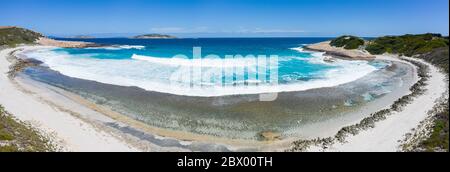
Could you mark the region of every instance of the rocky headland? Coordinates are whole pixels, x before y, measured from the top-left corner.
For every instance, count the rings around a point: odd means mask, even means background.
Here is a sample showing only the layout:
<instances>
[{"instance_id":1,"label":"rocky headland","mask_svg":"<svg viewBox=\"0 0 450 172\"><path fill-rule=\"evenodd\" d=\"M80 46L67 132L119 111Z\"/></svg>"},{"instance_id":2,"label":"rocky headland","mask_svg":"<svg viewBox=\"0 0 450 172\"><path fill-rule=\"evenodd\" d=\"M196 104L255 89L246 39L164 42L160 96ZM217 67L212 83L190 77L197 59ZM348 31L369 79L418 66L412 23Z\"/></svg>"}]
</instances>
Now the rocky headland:
<instances>
[{"instance_id":1,"label":"rocky headland","mask_svg":"<svg viewBox=\"0 0 450 172\"><path fill-rule=\"evenodd\" d=\"M359 60L371 60L375 59L375 56L368 53L362 50L358 49L346 49L341 47L337 47L330 45L331 41L325 41L327 42L322 42L305 46L304 48L305 50L314 51L325 52L326 54L325 55L333 56L333 57L350 59Z\"/></svg>"}]
</instances>

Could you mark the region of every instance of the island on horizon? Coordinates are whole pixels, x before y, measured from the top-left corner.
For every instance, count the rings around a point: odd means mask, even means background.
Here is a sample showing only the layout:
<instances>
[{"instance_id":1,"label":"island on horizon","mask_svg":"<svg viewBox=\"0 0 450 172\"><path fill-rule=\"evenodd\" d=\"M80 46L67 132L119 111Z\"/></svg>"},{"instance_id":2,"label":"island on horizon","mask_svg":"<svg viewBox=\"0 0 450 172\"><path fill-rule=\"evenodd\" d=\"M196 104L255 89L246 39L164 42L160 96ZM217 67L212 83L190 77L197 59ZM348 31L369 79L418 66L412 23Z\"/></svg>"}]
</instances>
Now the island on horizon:
<instances>
[{"instance_id":1,"label":"island on horizon","mask_svg":"<svg viewBox=\"0 0 450 172\"><path fill-rule=\"evenodd\" d=\"M133 39L176 39L177 37L171 35L163 34L141 34L143 35L139 35L131 37Z\"/></svg>"}]
</instances>

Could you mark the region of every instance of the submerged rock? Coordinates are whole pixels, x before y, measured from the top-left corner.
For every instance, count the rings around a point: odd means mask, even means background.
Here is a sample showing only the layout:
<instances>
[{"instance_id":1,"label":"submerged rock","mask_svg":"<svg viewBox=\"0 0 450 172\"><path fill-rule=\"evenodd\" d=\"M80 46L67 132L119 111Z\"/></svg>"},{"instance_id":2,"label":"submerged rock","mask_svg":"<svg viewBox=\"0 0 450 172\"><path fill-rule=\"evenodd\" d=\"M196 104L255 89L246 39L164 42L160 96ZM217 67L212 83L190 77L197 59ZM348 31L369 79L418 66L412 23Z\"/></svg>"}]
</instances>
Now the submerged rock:
<instances>
[{"instance_id":1,"label":"submerged rock","mask_svg":"<svg viewBox=\"0 0 450 172\"><path fill-rule=\"evenodd\" d=\"M264 131L260 133L259 134L260 138L263 140L268 141L272 141L281 140L281 134L275 132L269 131Z\"/></svg>"}]
</instances>

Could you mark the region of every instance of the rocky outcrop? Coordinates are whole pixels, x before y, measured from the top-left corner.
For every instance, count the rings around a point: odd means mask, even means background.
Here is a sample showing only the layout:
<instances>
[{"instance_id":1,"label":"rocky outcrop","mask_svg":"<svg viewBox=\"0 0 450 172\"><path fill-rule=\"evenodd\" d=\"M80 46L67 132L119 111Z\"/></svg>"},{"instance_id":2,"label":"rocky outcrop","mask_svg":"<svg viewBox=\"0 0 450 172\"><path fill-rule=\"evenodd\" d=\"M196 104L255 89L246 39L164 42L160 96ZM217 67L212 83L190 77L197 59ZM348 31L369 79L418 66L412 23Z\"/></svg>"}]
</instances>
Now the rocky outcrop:
<instances>
[{"instance_id":1,"label":"rocky outcrop","mask_svg":"<svg viewBox=\"0 0 450 172\"><path fill-rule=\"evenodd\" d=\"M41 45L50 46L54 46L64 48L80 48L95 47L99 47L100 45L93 43L89 42L73 41L62 41L41 37L35 42Z\"/></svg>"},{"instance_id":2,"label":"rocky outcrop","mask_svg":"<svg viewBox=\"0 0 450 172\"><path fill-rule=\"evenodd\" d=\"M270 131L263 131L265 132L260 132L259 135L260 139L266 141L272 141L281 140L281 135L278 133Z\"/></svg>"},{"instance_id":3,"label":"rocky outcrop","mask_svg":"<svg viewBox=\"0 0 450 172\"><path fill-rule=\"evenodd\" d=\"M375 56L368 53L362 50L356 49L350 50L338 47L335 47L330 45L330 41L325 41L327 42L321 42L316 44L312 44L304 47L305 50L315 51L324 52L328 55L335 57L342 58L352 59L357 60L371 60L375 59Z\"/></svg>"}]
</instances>

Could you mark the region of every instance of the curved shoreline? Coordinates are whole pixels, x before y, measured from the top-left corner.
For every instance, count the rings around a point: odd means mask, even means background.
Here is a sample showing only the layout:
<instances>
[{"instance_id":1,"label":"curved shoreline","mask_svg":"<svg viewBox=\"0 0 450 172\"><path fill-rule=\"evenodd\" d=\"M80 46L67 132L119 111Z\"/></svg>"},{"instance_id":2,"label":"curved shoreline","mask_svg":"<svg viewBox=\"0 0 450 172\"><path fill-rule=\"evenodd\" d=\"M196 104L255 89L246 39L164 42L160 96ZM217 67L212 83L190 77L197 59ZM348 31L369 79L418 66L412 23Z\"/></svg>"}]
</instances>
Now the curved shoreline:
<instances>
[{"instance_id":1,"label":"curved shoreline","mask_svg":"<svg viewBox=\"0 0 450 172\"><path fill-rule=\"evenodd\" d=\"M273 142L253 142L249 142L243 145L249 145L247 144L253 145L257 145L260 143L262 143L263 147L267 146L271 147L267 150L274 151L280 151L284 148L282 147L289 147L290 143L291 142L295 140L287 139L280 142L275 143ZM220 140L225 141L232 144L241 143L240 141L232 143L233 142L228 142L231 140L229 139L220 139ZM154 128L154 130L152 131L160 130L162 129ZM95 111L97 111L99 110L91 107L88 108L95 109ZM119 115L115 117L117 118L119 117L123 118ZM199 135L202 137L206 137L204 136L203 136ZM219 139L220 138L216 138L214 139ZM206 136L207 137L209 137L210 136ZM185 134L187 133L182 133ZM130 122L129 120L128 122ZM263 148L262 150L264 150Z\"/></svg>"},{"instance_id":2,"label":"curved shoreline","mask_svg":"<svg viewBox=\"0 0 450 172\"><path fill-rule=\"evenodd\" d=\"M54 143L55 143L62 147L62 151L118 151L122 151L126 152L139 150L110 135L107 132L99 130L90 123L81 120L69 113L59 110L40 99L41 98L34 97L32 92L18 88L12 81L8 75L9 68L11 64L7 59L8 55L14 49L2 49L0 52L0 79L1 96L0 103L5 106L5 109L20 120L29 122L35 127L40 129L45 132L46 135L51 135Z\"/></svg>"},{"instance_id":3,"label":"curved shoreline","mask_svg":"<svg viewBox=\"0 0 450 172\"><path fill-rule=\"evenodd\" d=\"M411 87L411 93L402 97L392 104L389 108L381 110L373 114L354 125L344 127L335 135L330 137L311 140L299 140L295 141L293 146L288 151L333 152L358 152L362 151L371 152L405 151L404 144L415 144L410 142L421 140L412 140L408 135L417 128L423 131L415 131L417 132L426 133L428 128L422 127L421 124L434 115L434 111L436 104L442 101L448 100L448 77L439 69L433 65L420 59L416 59L409 57L400 57L400 59L411 63L418 67L420 80Z\"/></svg>"}]
</instances>

